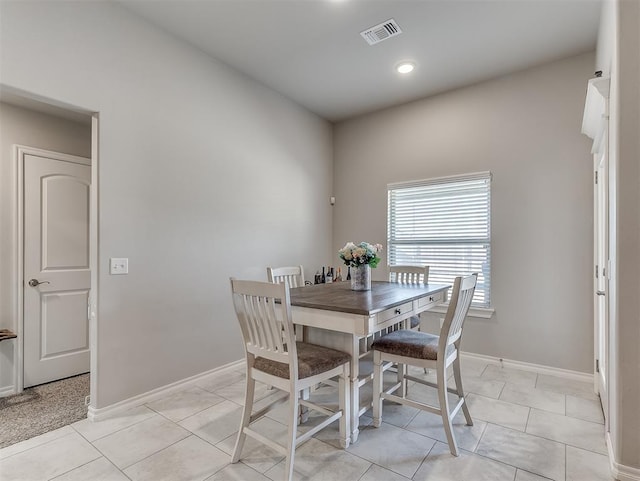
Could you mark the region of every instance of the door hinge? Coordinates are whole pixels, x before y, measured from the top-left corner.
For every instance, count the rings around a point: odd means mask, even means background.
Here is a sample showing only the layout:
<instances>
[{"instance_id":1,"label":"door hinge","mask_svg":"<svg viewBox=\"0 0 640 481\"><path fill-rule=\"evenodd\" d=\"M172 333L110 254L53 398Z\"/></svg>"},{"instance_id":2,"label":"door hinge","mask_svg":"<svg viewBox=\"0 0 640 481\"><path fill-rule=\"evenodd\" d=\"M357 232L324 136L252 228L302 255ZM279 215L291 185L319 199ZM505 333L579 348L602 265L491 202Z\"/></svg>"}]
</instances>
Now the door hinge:
<instances>
[{"instance_id":1,"label":"door hinge","mask_svg":"<svg viewBox=\"0 0 640 481\"><path fill-rule=\"evenodd\" d=\"M595 184L598 184L598 171L594 171L594 178Z\"/></svg>"},{"instance_id":2,"label":"door hinge","mask_svg":"<svg viewBox=\"0 0 640 481\"><path fill-rule=\"evenodd\" d=\"M596 373L599 373L600 372L599 363L599 359L596 359Z\"/></svg>"},{"instance_id":3,"label":"door hinge","mask_svg":"<svg viewBox=\"0 0 640 481\"><path fill-rule=\"evenodd\" d=\"M595 265L595 278L598 278L599 276L599 269L598 265Z\"/></svg>"}]
</instances>

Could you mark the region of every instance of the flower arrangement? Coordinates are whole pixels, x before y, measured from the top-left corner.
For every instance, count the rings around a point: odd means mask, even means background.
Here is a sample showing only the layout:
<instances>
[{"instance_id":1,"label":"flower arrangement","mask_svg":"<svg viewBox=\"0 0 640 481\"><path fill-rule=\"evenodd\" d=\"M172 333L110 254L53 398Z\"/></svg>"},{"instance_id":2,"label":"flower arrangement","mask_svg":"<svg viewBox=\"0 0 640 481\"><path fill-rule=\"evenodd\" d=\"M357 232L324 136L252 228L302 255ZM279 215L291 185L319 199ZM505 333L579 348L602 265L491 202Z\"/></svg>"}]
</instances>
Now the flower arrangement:
<instances>
[{"instance_id":1,"label":"flower arrangement","mask_svg":"<svg viewBox=\"0 0 640 481\"><path fill-rule=\"evenodd\" d=\"M343 248L338 251L339 257L344 261L345 265L352 267L357 267L363 265L368 265L373 268L376 268L381 259L378 254L382 249L382 244L370 244L366 242L362 242L357 245L352 242L347 242Z\"/></svg>"}]
</instances>

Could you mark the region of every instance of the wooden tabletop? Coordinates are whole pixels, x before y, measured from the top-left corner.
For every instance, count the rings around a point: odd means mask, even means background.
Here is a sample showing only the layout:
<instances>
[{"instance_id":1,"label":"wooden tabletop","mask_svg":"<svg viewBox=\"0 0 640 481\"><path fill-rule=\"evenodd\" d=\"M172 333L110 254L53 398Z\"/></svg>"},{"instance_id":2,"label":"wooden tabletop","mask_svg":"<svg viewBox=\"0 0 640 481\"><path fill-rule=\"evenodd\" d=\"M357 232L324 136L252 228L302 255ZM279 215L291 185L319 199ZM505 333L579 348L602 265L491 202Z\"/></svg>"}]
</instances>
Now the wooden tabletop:
<instances>
[{"instance_id":1,"label":"wooden tabletop","mask_svg":"<svg viewBox=\"0 0 640 481\"><path fill-rule=\"evenodd\" d=\"M398 305L447 290L450 286L445 284L401 284L397 283L373 281L371 291L352 291L350 285L350 281L325 284L320 284L290 289L291 306L295 306L349 313L369 316Z\"/></svg>"}]
</instances>

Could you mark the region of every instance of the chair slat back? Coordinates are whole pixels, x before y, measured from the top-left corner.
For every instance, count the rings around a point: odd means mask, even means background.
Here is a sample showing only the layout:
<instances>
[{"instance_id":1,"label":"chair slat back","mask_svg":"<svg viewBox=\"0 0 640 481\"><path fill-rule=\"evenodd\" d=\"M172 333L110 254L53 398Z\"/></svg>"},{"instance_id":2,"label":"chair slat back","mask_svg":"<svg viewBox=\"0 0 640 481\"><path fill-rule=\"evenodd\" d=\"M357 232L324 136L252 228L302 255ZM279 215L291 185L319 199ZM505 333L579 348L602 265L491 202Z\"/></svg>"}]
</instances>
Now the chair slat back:
<instances>
[{"instance_id":1,"label":"chair slat back","mask_svg":"<svg viewBox=\"0 0 640 481\"><path fill-rule=\"evenodd\" d=\"M231 278L231 283L234 306L243 336L246 352L257 357L261 357L290 365L290 372L297 373L297 356L294 331L291 314L289 288L287 283L278 284L263 282L239 280Z\"/></svg>"},{"instance_id":2,"label":"chair slat back","mask_svg":"<svg viewBox=\"0 0 640 481\"><path fill-rule=\"evenodd\" d=\"M477 272L469 276L455 278L453 289L448 309L440 333L440 347L444 353L447 346L457 342L461 338L463 326L471 304L477 281Z\"/></svg>"},{"instance_id":3,"label":"chair slat back","mask_svg":"<svg viewBox=\"0 0 640 481\"><path fill-rule=\"evenodd\" d=\"M420 266L399 265L395 266L389 266L389 282L406 283L421 283L428 284L429 266Z\"/></svg>"},{"instance_id":4,"label":"chair slat back","mask_svg":"<svg viewBox=\"0 0 640 481\"><path fill-rule=\"evenodd\" d=\"M299 265L300 266L280 267L267 267L267 275L269 282L276 283L282 283L286 280L291 288L300 287L305 285L303 266Z\"/></svg>"}]
</instances>

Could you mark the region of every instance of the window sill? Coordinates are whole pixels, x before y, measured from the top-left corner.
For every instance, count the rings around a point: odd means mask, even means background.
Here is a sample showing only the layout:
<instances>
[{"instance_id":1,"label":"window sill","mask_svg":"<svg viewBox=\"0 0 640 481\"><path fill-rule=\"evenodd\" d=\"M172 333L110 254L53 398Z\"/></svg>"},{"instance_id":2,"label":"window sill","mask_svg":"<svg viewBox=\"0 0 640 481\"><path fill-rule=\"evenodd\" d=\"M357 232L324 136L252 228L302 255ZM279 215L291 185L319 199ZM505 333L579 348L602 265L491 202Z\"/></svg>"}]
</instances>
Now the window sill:
<instances>
[{"instance_id":1,"label":"window sill","mask_svg":"<svg viewBox=\"0 0 640 481\"><path fill-rule=\"evenodd\" d=\"M490 319L493 315L496 309L492 308L486 308L470 307L468 314L469 317L475 317L477 318ZM443 303L430 309L426 312L437 313L441 313L443 314L447 312L448 307L448 303Z\"/></svg>"}]
</instances>

